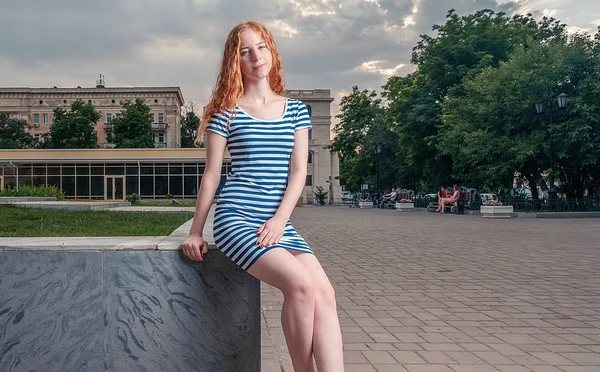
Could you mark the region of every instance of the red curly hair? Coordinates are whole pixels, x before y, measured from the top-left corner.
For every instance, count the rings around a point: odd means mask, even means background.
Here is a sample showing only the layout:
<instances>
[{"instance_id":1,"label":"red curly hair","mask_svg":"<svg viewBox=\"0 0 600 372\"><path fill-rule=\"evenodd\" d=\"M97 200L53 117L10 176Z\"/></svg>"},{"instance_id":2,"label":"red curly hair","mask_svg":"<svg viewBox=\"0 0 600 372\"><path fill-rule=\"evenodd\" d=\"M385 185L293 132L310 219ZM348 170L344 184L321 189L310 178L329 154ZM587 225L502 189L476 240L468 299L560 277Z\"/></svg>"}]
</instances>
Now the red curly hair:
<instances>
[{"instance_id":1,"label":"red curly hair","mask_svg":"<svg viewBox=\"0 0 600 372\"><path fill-rule=\"evenodd\" d=\"M268 76L268 80L271 88L276 94L283 95L285 90L284 86L283 67L282 59L277 49L273 36L265 26L255 21L249 21L236 25L230 32L225 43L216 85L213 89L210 100L204 112L199 126L198 135L195 141L196 147L199 140L204 132L208 122L213 115L219 112L223 112L228 109L232 111L234 116L229 118L228 123L235 117L235 106L237 101L243 96L244 92L243 77L241 72L240 59L241 33L245 30L249 28L256 32L261 36L272 56L272 66Z\"/></svg>"}]
</instances>

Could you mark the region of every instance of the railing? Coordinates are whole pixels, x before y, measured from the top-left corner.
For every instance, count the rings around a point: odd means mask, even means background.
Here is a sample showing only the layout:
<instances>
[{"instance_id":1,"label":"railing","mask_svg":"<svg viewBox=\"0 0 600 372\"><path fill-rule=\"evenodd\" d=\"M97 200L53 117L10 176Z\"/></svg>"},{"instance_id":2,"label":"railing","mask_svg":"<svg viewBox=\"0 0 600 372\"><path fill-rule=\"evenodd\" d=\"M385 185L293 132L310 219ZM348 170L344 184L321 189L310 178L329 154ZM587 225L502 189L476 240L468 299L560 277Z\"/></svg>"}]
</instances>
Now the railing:
<instances>
[{"instance_id":1,"label":"railing","mask_svg":"<svg viewBox=\"0 0 600 372\"><path fill-rule=\"evenodd\" d=\"M600 211L600 196L592 196L588 197L571 199L563 198L557 198L554 203L549 203L548 199L546 198L534 200L530 198L500 198L504 204L513 206L513 210L524 212L565 212L588 211Z\"/></svg>"}]
</instances>

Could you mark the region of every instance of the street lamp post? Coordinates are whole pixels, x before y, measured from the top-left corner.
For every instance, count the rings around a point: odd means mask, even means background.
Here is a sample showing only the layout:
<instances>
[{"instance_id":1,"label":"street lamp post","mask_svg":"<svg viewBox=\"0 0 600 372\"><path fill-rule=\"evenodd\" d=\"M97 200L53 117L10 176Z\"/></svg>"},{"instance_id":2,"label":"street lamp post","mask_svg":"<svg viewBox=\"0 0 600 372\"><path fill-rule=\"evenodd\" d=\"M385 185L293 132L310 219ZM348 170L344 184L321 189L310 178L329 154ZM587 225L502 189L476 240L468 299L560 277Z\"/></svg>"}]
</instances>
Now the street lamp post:
<instances>
[{"instance_id":1,"label":"street lamp post","mask_svg":"<svg viewBox=\"0 0 600 372\"><path fill-rule=\"evenodd\" d=\"M555 147L554 140L552 134L548 128L548 133L550 138L551 156L551 166L550 183L548 193L548 203L549 209L556 209L557 193L555 186ZM558 110L561 110L565 108L568 95L562 92L557 98L558 104ZM543 114L545 110L545 105L543 101L537 101L535 105L537 114ZM549 127L553 125L554 115L555 112L550 106L548 118Z\"/></svg>"},{"instance_id":2,"label":"street lamp post","mask_svg":"<svg viewBox=\"0 0 600 372\"><path fill-rule=\"evenodd\" d=\"M377 145L377 169L376 173L377 179L377 185L376 183L375 188L377 191L377 196L378 198L380 193L379 186L379 154L381 154L381 146L379 145Z\"/></svg>"}]
</instances>

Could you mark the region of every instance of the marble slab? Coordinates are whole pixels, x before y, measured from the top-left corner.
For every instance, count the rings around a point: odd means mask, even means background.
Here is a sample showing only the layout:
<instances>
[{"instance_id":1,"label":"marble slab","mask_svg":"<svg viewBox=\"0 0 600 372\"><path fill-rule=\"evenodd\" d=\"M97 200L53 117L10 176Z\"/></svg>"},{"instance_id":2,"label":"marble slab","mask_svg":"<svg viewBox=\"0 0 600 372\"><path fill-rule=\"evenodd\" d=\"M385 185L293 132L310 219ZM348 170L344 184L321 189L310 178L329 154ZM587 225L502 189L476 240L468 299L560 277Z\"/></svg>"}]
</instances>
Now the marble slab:
<instances>
[{"instance_id":1,"label":"marble slab","mask_svg":"<svg viewBox=\"0 0 600 372\"><path fill-rule=\"evenodd\" d=\"M102 252L0 252L0 371L5 372L30 371L100 371L104 369L102 284Z\"/></svg>"},{"instance_id":2,"label":"marble slab","mask_svg":"<svg viewBox=\"0 0 600 372\"><path fill-rule=\"evenodd\" d=\"M210 252L203 263L194 263L177 251L155 252L105 252L104 277L106 351L107 371L260 371L260 291L259 282L243 271L218 250Z\"/></svg>"}]
</instances>

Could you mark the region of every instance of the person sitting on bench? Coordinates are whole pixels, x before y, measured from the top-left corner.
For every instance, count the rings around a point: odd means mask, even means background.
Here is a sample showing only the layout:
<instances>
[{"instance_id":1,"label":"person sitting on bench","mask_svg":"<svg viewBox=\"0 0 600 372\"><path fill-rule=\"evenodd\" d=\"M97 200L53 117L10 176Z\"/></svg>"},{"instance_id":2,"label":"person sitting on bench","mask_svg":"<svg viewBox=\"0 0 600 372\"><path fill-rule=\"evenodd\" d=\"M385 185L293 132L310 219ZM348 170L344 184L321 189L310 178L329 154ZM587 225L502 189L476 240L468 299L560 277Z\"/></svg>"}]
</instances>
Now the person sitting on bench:
<instances>
[{"instance_id":1,"label":"person sitting on bench","mask_svg":"<svg viewBox=\"0 0 600 372\"><path fill-rule=\"evenodd\" d=\"M439 189L437 194L438 198L438 208L434 211L438 212L440 211L441 201L442 199L447 198L447 192L444 186L440 186L440 189Z\"/></svg>"},{"instance_id":2,"label":"person sitting on bench","mask_svg":"<svg viewBox=\"0 0 600 372\"><path fill-rule=\"evenodd\" d=\"M388 194L384 194L381 203L381 207L384 207L385 203L388 202L395 201L395 200L397 197L397 193L395 188L392 188L390 193Z\"/></svg>"},{"instance_id":3,"label":"person sitting on bench","mask_svg":"<svg viewBox=\"0 0 600 372\"><path fill-rule=\"evenodd\" d=\"M441 214L445 213L445 206L454 204L455 202L459 200L460 196L460 190L457 184L453 185L454 189L453 195L449 198L444 198L440 199L438 208L439 210L440 211L436 212Z\"/></svg>"}]
</instances>

